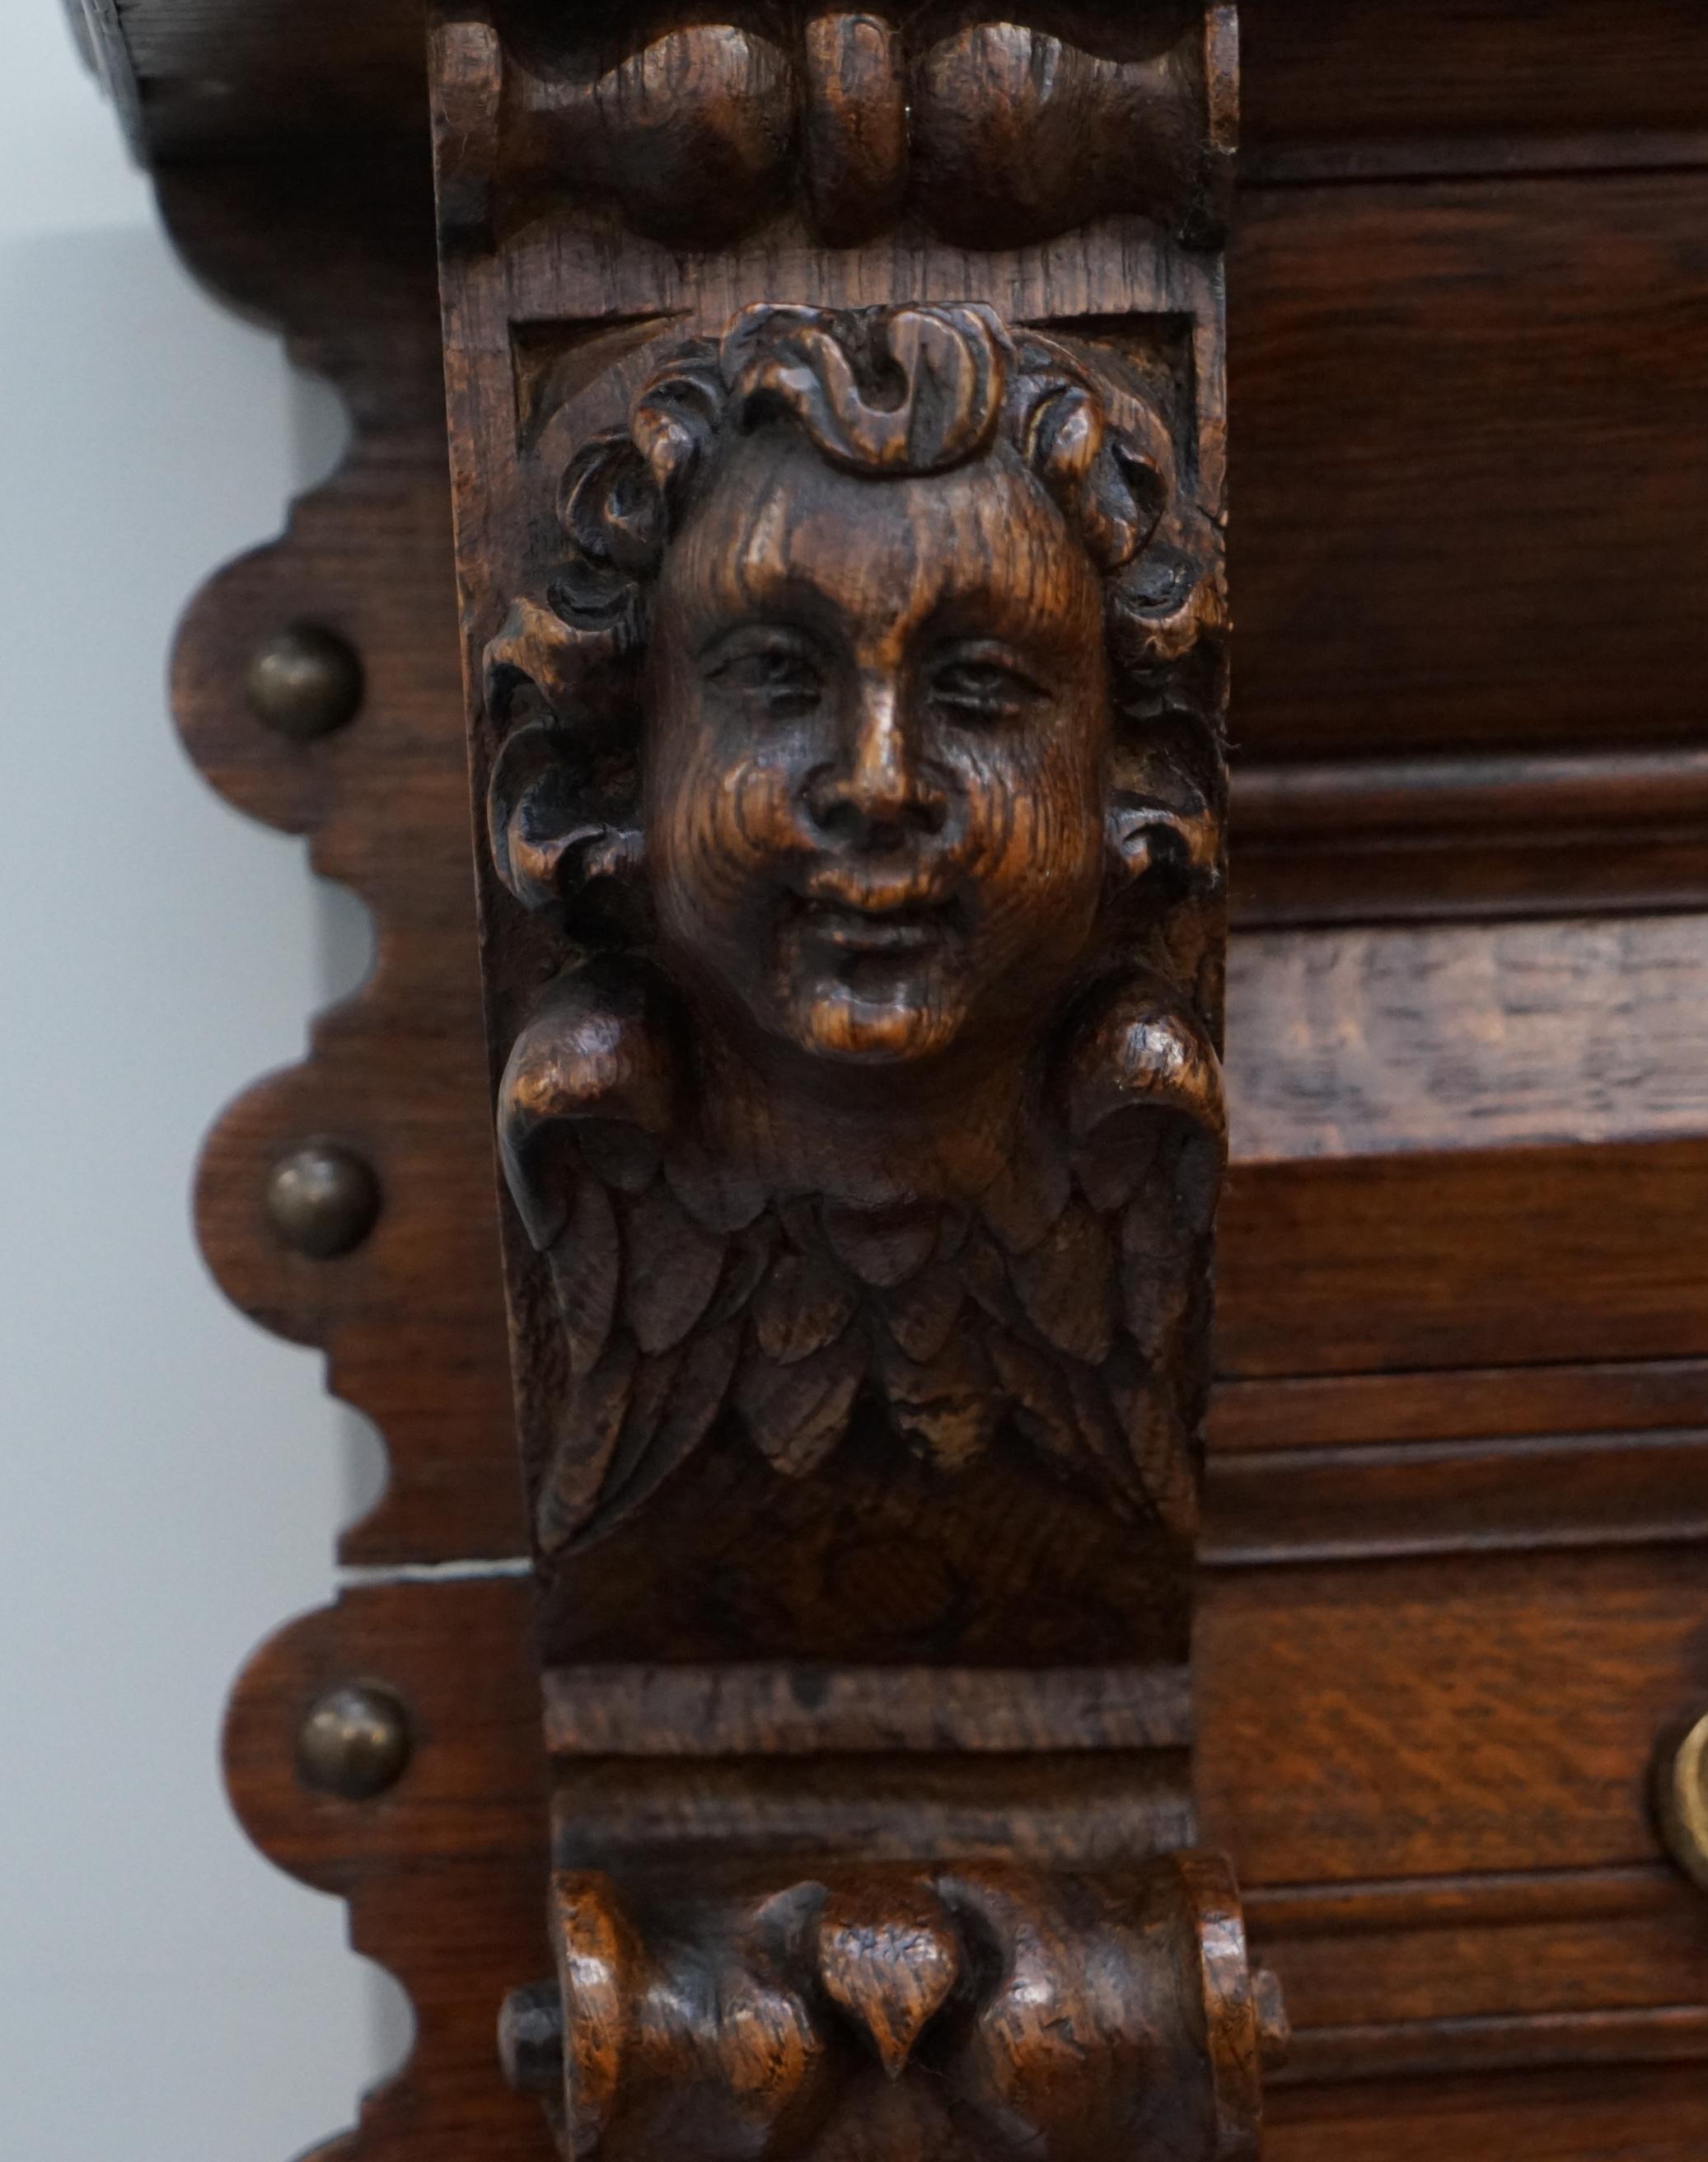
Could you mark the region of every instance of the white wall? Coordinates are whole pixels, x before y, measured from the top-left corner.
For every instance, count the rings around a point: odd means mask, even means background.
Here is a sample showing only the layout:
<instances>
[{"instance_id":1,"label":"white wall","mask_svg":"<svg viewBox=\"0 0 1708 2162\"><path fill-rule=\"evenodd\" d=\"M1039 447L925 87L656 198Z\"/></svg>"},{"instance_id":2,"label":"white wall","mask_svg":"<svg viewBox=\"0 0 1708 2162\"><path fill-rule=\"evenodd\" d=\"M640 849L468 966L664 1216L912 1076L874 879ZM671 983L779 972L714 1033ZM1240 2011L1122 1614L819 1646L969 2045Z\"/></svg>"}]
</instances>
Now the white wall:
<instances>
[{"instance_id":1,"label":"white wall","mask_svg":"<svg viewBox=\"0 0 1708 2162\"><path fill-rule=\"evenodd\" d=\"M298 844L238 819L199 782L171 734L161 686L175 614L212 567L278 529L285 499L329 452L326 398L290 382L274 342L222 316L180 271L55 0L5 0L6 66L0 73L0 726L6 817L0 858L0 2154L8 2162L283 2162L349 2119L354 2092L400 2045L396 1992L343 1947L343 1909L274 1872L236 1829L217 1781L217 1733L227 1684L259 1637L330 1595L332 1537L374 1475L350 1419L322 1397L318 1357L264 1336L226 1305L202 1271L188 1226L188 1180L201 1134L221 1105L259 1073L300 1055L306 1015L359 974L366 932L353 903L315 886Z\"/></svg>"}]
</instances>

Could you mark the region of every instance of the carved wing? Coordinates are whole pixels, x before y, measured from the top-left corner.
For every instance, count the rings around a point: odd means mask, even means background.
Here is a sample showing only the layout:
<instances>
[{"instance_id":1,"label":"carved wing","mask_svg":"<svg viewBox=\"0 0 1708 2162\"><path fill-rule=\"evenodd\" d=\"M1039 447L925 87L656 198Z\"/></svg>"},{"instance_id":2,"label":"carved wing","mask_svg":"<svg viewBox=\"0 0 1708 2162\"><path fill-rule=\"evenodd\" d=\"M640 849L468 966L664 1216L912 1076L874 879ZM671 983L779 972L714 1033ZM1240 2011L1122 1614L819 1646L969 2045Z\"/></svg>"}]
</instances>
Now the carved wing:
<instances>
[{"instance_id":1,"label":"carved wing","mask_svg":"<svg viewBox=\"0 0 1708 2162\"><path fill-rule=\"evenodd\" d=\"M1209 1287L1212 1220L1226 1142L1220 1075L1214 1049L1178 995L1152 979L1135 976L1107 989L1075 1031L1059 1075L1060 1149L1012 1167L987 1197L964 1263L965 1281L980 1310L988 1361L1026 1439L1067 1472L1094 1480L1129 1514L1155 1518L1184 1537L1194 1529L1197 1505L1197 1437L1208 1376L1193 1352Z\"/></svg>"},{"instance_id":2,"label":"carved wing","mask_svg":"<svg viewBox=\"0 0 1708 2162\"><path fill-rule=\"evenodd\" d=\"M703 1439L723 1404L736 1362L744 1308L765 1266L754 1203L722 1182L666 1167L661 1143L672 1127L676 1058L661 1001L641 977L596 964L566 977L517 1039L500 1085L498 1128L505 1177L530 1239L548 1263L561 1349L545 1363L551 1372L567 1367L535 1500L536 1536L547 1554L591 1536L642 1499Z\"/></svg>"}]
</instances>

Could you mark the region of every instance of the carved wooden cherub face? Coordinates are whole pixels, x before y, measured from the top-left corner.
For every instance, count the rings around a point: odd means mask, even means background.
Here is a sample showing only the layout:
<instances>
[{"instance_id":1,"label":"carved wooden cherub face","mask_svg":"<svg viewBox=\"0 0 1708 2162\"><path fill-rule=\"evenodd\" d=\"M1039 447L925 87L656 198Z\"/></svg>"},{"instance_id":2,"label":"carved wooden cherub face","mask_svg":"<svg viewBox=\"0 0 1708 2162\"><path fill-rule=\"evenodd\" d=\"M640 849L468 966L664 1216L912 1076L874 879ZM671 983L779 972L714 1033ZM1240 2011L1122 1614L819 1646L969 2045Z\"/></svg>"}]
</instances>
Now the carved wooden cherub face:
<instances>
[{"instance_id":1,"label":"carved wooden cherub face","mask_svg":"<svg viewBox=\"0 0 1708 2162\"><path fill-rule=\"evenodd\" d=\"M1039 481L1006 446L947 473L885 479L837 470L793 426L781 421L739 444L666 559L653 621L647 704L645 833L661 939L674 970L765 1033L821 1057L857 1061L911 1060L1022 1028L1070 975L1091 937L1104 878L1108 708L1100 586L1083 546Z\"/></svg>"},{"instance_id":2,"label":"carved wooden cherub face","mask_svg":"<svg viewBox=\"0 0 1708 2162\"><path fill-rule=\"evenodd\" d=\"M488 654L494 861L511 891L561 927L560 969L548 943L499 1089L498 1131L511 1195L551 1281L567 1393L535 1407L536 1534L548 1553L601 1533L709 1437L725 1404L779 1471L804 1477L877 1396L909 1449L943 1470L970 1465L1011 1423L1063 1468L1183 1538L1194 1506L1189 1435L1199 1379L1174 1350L1193 1331L1222 1138L1214 1002L1223 773L1189 670L1216 544L1180 504L1162 415L1060 345L969 307L748 311L722 340L679 350L640 389L624 431L588 445L566 477L559 509L569 544L544 599L522 599Z\"/></svg>"},{"instance_id":3,"label":"carved wooden cherub face","mask_svg":"<svg viewBox=\"0 0 1708 2162\"><path fill-rule=\"evenodd\" d=\"M701 1016L750 1059L780 1044L833 1062L898 1064L994 1043L1022 1061L1092 948L1104 904L1149 868L1158 830L1209 864L1217 835L1155 792L1162 771L1147 751L1112 739L1111 624L1154 660L1192 627L1192 605L1170 600L1167 548L1141 561L1173 489L1166 432L1141 400L1117 427L1103 384L1059 347L971 307L833 312L784 306L749 310L718 345L686 347L640 391L625 433L590 444L566 478L561 511L572 551L548 609L524 603L489 656L499 708L512 673L541 689L554 722L512 732L494 774L494 837L501 874L530 904L567 902L608 877L645 890L651 907L645 939Z\"/></svg>"}]
</instances>

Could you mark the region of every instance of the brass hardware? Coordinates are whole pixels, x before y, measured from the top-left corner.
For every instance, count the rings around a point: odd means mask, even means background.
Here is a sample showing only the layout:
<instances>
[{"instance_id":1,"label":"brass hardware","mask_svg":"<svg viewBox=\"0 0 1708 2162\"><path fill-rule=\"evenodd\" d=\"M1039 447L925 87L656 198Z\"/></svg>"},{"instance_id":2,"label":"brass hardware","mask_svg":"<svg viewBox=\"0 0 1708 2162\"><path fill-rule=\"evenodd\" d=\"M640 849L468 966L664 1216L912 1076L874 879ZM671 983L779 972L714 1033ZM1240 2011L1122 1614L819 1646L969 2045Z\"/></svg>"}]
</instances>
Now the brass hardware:
<instances>
[{"instance_id":1,"label":"brass hardware","mask_svg":"<svg viewBox=\"0 0 1708 2162\"><path fill-rule=\"evenodd\" d=\"M266 640L253 650L244 673L244 692L252 711L265 726L293 740L306 742L326 735L347 724L358 710L363 694L363 675L359 658L349 643L339 634L314 624L295 624Z\"/></svg>"},{"instance_id":2,"label":"brass hardware","mask_svg":"<svg viewBox=\"0 0 1708 2162\"><path fill-rule=\"evenodd\" d=\"M296 1756L300 1777L312 1788L352 1801L370 1799L394 1785L409 1763L413 1742L403 1705L387 1689L368 1683L347 1683L332 1689L311 1708L298 1734Z\"/></svg>"},{"instance_id":3,"label":"brass hardware","mask_svg":"<svg viewBox=\"0 0 1708 2162\"><path fill-rule=\"evenodd\" d=\"M332 1259L352 1251L368 1235L381 1207L379 1188L372 1169L360 1157L335 1144L311 1141L298 1146L273 1165L264 1193L266 1216L285 1245L309 1258Z\"/></svg>"},{"instance_id":4,"label":"brass hardware","mask_svg":"<svg viewBox=\"0 0 1708 2162\"><path fill-rule=\"evenodd\" d=\"M1686 1727L1669 1730L1658 1751L1653 1772L1654 1799L1661 1831L1674 1862L1705 1891L1708 1891L1708 1711Z\"/></svg>"}]
</instances>

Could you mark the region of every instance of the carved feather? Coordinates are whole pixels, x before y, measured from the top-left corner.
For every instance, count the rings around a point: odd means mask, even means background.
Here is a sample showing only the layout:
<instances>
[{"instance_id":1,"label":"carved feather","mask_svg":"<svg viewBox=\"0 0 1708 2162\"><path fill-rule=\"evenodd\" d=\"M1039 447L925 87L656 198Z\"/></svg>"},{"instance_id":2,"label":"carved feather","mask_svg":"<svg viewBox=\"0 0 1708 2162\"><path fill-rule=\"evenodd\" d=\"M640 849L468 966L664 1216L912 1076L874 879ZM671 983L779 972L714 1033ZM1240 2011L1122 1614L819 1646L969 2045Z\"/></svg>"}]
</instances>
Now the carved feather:
<instances>
[{"instance_id":1,"label":"carved feather","mask_svg":"<svg viewBox=\"0 0 1708 2162\"><path fill-rule=\"evenodd\" d=\"M744 1334L739 1321L701 1330L683 1345L662 1357L641 1360L636 1377L629 1412L595 1513L587 1522L589 1534L638 1506L701 1445L723 1407Z\"/></svg>"},{"instance_id":2,"label":"carved feather","mask_svg":"<svg viewBox=\"0 0 1708 2162\"><path fill-rule=\"evenodd\" d=\"M993 1327L986 1334L986 1344L999 1383L1011 1402L1014 1423L1025 1439L1063 1470L1083 1476L1090 1467L1080 1438L1077 1417L1058 1362L1042 1350Z\"/></svg>"},{"instance_id":3,"label":"carved feather","mask_svg":"<svg viewBox=\"0 0 1708 2162\"><path fill-rule=\"evenodd\" d=\"M765 1215L755 1223L730 1235L726 1242L723 1271L702 1326L712 1329L744 1313L765 1277L778 1241L775 1219Z\"/></svg>"},{"instance_id":4,"label":"carved feather","mask_svg":"<svg viewBox=\"0 0 1708 2162\"><path fill-rule=\"evenodd\" d=\"M766 1209L769 1197L758 1180L741 1168L715 1158L697 1142L682 1141L670 1151L666 1157L666 1178L676 1198L701 1226L715 1235L726 1235L753 1224Z\"/></svg>"},{"instance_id":5,"label":"carved feather","mask_svg":"<svg viewBox=\"0 0 1708 2162\"><path fill-rule=\"evenodd\" d=\"M752 1303L752 1320L758 1343L769 1358L783 1366L791 1365L837 1341L852 1319L859 1303L856 1287L828 1253L820 1249L802 1253L787 1248L776 1255Z\"/></svg>"},{"instance_id":6,"label":"carved feather","mask_svg":"<svg viewBox=\"0 0 1708 2162\"><path fill-rule=\"evenodd\" d=\"M948 1341L965 1301L961 1276L953 1266L938 1261L883 1298L880 1306L892 1337L910 1360L926 1366L938 1358Z\"/></svg>"},{"instance_id":7,"label":"carved feather","mask_svg":"<svg viewBox=\"0 0 1708 2162\"><path fill-rule=\"evenodd\" d=\"M1039 1132L1037 1146L1016 1151L981 1199L980 1212L984 1219L1010 1253L1024 1254L1036 1246L1056 1223L1069 1198L1072 1184L1068 1164L1047 1131Z\"/></svg>"},{"instance_id":8,"label":"carved feather","mask_svg":"<svg viewBox=\"0 0 1708 2162\"><path fill-rule=\"evenodd\" d=\"M1119 1360L1109 1370L1111 1398L1122 1434L1126 1454L1152 1507L1166 1527L1187 1541L1196 1538L1199 1507L1195 1453L1191 1444L1191 1428L1158 1376L1138 1366L1127 1371Z\"/></svg>"},{"instance_id":9,"label":"carved feather","mask_svg":"<svg viewBox=\"0 0 1708 2162\"><path fill-rule=\"evenodd\" d=\"M880 1372L895 1425L915 1452L942 1471L964 1470L990 1445L1006 1414L1006 1406L980 1343L970 1331L952 1333L929 1363L915 1362L892 1345L884 1344L879 1352Z\"/></svg>"},{"instance_id":10,"label":"carved feather","mask_svg":"<svg viewBox=\"0 0 1708 2162\"><path fill-rule=\"evenodd\" d=\"M1068 1356L1096 1366L1110 1355L1114 1336L1115 1263L1110 1226L1075 1196L1040 1241L1026 1251L1010 1256L1008 1274L1029 1320L1042 1336Z\"/></svg>"},{"instance_id":11,"label":"carved feather","mask_svg":"<svg viewBox=\"0 0 1708 2162\"><path fill-rule=\"evenodd\" d=\"M546 1255L572 1372L582 1377L592 1371L605 1349L614 1319L621 1273L622 1242L609 1194L596 1178L583 1176L573 1181L562 1229Z\"/></svg>"},{"instance_id":12,"label":"carved feather","mask_svg":"<svg viewBox=\"0 0 1708 2162\"><path fill-rule=\"evenodd\" d=\"M804 1476L818 1468L842 1439L869 1361L869 1347L863 1333L850 1332L836 1343L791 1366L781 1366L750 1341L734 1385L734 1401L746 1425L750 1439L777 1470L791 1476Z\"/></svg>"},{"instance_id":13,"label":"carved feather","mask_svg":"<svg viewBox=\"0 0 1708 2162\"><path fill-rule=\"evenodd\" d=\"M624 1266L623 1305L624 1317L642 1352L661 1354L682 1341L704 1314L722 1276L725 1256L724 1241L701 1229L660 1183L626 1202L624 1210Z\"/></svg>"},{"instance_id":14,"label":"carved feather","mask_svg":"<svg viewBox=\"0 0 1708 2162\"><path fill-rule=\"evenodd\" d=\"M629 1408L638 1358L632 1340L621 1334L611 1344L597 1366L570 1390L563 1405L557 1438L535 1501L535 1530L540 1546L547 1554L560 1551L586 1525L597 1509Z\"/></svg>"},{"instance_id":15,"label":"carved feather","mask_svg":"<svg viewBox=\"0 0 1708 2162\"><path fill-rule=\"evenodd\" d=\"M932 1257L939 1235L941 1212L931 1204L911 1204L881 1209L863 1209L850 1205L827 1203L823 1209L823 1230L833 1251L863 1282L877 1288L894 1287L917 1272Z\"/></svg>"}]
</instances>

